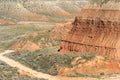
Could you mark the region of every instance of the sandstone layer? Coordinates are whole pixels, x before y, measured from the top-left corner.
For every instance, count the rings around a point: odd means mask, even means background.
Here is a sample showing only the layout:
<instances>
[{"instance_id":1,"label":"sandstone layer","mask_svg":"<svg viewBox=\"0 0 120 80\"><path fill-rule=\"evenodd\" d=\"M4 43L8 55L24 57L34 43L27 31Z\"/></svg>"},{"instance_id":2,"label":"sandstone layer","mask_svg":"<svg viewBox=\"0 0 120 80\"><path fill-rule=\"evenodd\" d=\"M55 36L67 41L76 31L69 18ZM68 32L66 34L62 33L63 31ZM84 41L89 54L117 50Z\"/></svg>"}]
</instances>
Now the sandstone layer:
<instances>
[{"instance_id":1,"label":"sandstone layer","mask_svg":"<svg viewBox=\"0 0 120 80\"><path fill-rule=\"evenodd\" d=\"M61 44L61 52L70 52L74 51L79 52L90 52L99 53L108 56L112 58L119 59L120 57L119 52L120 54L120 11L118 10L113 10L95 9L84 9L82 10L81 10L80 14L81 15L76 17L74 23L73 21L73 26L71 30L67 35L67 36L62 39Z\"/></svg>"}]
</instances>

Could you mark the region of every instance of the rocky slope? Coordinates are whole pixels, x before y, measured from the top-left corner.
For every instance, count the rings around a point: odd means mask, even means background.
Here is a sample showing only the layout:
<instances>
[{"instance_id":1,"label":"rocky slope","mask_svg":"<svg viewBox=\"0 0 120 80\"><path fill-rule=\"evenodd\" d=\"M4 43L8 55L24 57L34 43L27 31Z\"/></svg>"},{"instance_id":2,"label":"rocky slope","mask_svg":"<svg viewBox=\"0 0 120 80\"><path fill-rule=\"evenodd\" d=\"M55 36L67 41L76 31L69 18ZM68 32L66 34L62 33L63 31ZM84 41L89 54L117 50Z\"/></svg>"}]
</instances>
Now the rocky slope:
<instances>
[{"instance_id":1,"label":"rocky slope","mask_svg":"<svg viewBox=\"0 0 120 80\"><path fill-rule=\"evenodd\" d=\"M103 55L113 57L111 58L119 59L120 57L119 55L120 51L120 14L119 14L120 12L118 8L117 10L109 8L107 9L99 8L101 9L95 8L97 9L91 8L93 9L86 8L82 10L81 9L80 15L76 17L74 23L73 21L73 26L71 30L65 38L64 37L61 43L61 52L70 52L74 51L79 52L91 52L103 54Z\"/></svg>"},{"instance_id":2,"label":"rocky slope","mask_svg":"<svg viewBox=\"0 0 120 80\"><path fill-rule=\"evenodd\" d=\"M87 0L83 1L85 0L77 1L67 1L51 0L52 1L48 0L0 0L0 19L3 19L4 20L17 22L23 20L21 21L26 21L27 19L27 21L31 20L33 21L37 20L42 21L40 20L45 21L56 21L61 19L62 22L65 18L62 17L71 18L71 16L79 11L87 2Z\"/></svg>"},{"instance_id":3,"label":"rocky slope","mask_svg":"<svg viewBox=\"0 0 120 80\"><path fill-rule=\"evenodd\" d=\"M14 2L1 2L0 5L0 11L1 19L12 21L16 21L14 22L21 20L41 20L43 17L39 15L38 15L35 13L30 12L30 11L25 8L24 7L22 4Z\"/></svg>"}]
</instances>

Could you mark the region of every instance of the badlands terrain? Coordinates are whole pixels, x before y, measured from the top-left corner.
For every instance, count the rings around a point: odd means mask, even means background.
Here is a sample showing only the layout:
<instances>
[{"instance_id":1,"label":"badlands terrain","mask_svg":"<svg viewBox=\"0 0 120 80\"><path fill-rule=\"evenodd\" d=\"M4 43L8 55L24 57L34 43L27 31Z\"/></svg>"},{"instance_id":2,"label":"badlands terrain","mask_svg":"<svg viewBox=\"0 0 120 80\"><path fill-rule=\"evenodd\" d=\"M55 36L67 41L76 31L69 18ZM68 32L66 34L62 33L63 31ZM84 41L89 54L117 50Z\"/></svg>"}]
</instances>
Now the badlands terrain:
<instances>
[{"instance_id":1,"label":"badlands terrain","mask_svg":"<svg viewBox=\"0 0 120 80\"><path fill-rule=\"evenodd\" d=\"M0 0L0 71L1 69L0 76L0 80L120 80L120 58L119 54L120 50L120 10L120 0Z\"/></svg>"}]
</instances>

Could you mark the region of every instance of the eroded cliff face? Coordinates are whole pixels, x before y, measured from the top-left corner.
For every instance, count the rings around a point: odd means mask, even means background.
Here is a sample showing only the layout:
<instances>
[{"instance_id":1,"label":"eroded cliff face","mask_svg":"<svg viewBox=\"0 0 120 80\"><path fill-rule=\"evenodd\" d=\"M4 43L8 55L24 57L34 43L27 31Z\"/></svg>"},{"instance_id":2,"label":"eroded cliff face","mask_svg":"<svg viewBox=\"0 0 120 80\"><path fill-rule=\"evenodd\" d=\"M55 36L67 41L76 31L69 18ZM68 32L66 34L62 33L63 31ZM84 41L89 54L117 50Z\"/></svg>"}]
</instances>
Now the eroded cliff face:
<instances>
[{"instance_id":1,"label":"eroded cliff face","mask_svg":"<svg viewBox=\"0 0 120 80\"><path fill-rule=\"evenodd\" d=\"M120 13L119 15L120 11L118 10L113 10L91 9L84 9L80 12L80 16L76 17L74 23L73 21L73 26L70 32L65 36L61 42L61 52L70 52L74 51L79 52L90 52L99 53L104 55L109 56L116 59L119 59L120 57L119 52L120 54Z\"/></svg>"}]
</instances>

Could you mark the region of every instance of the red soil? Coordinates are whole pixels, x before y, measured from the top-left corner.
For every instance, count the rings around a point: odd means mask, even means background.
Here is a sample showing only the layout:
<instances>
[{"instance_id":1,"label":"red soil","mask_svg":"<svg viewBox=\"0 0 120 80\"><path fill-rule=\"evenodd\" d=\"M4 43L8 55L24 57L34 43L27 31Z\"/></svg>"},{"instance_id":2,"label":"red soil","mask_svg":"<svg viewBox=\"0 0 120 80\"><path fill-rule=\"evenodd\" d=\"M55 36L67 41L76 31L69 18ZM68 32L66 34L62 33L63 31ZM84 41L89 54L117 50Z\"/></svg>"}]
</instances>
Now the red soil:
<instances>
[{"instance_id":1,"label":"red soil","mask_svg":"<svg viewBox=\"0 0 120 80\"><path fill-rule=\"evenodd\" d=\"M81 74L96 75L102 75L100 74L106 75L104 74L119 73L120 71L120 64L119 63L112 60L108 60L103 57L99 56L96 56L96 57L88 61L86 61L82 59L79 58L78 60L76 57L76 60L75 58L71 64L76 65L78 65L71 68L63 67L62 66L59 70L59 75L64 75L65 76L69 74Z\"/></svg>"},{"instance_id":2,"label":"red soil","mask_svg":"<svg viewBox=\"0 0 120 80\"><path fill-rule=\"evenodd\" d=\"M40 47L36 44L32 42L28 41L27 42L23 43L25 42L18 42L11 46L10 49L15 49L22 50L35 51L40 49Z\"/></svg>"}]
</instances>

